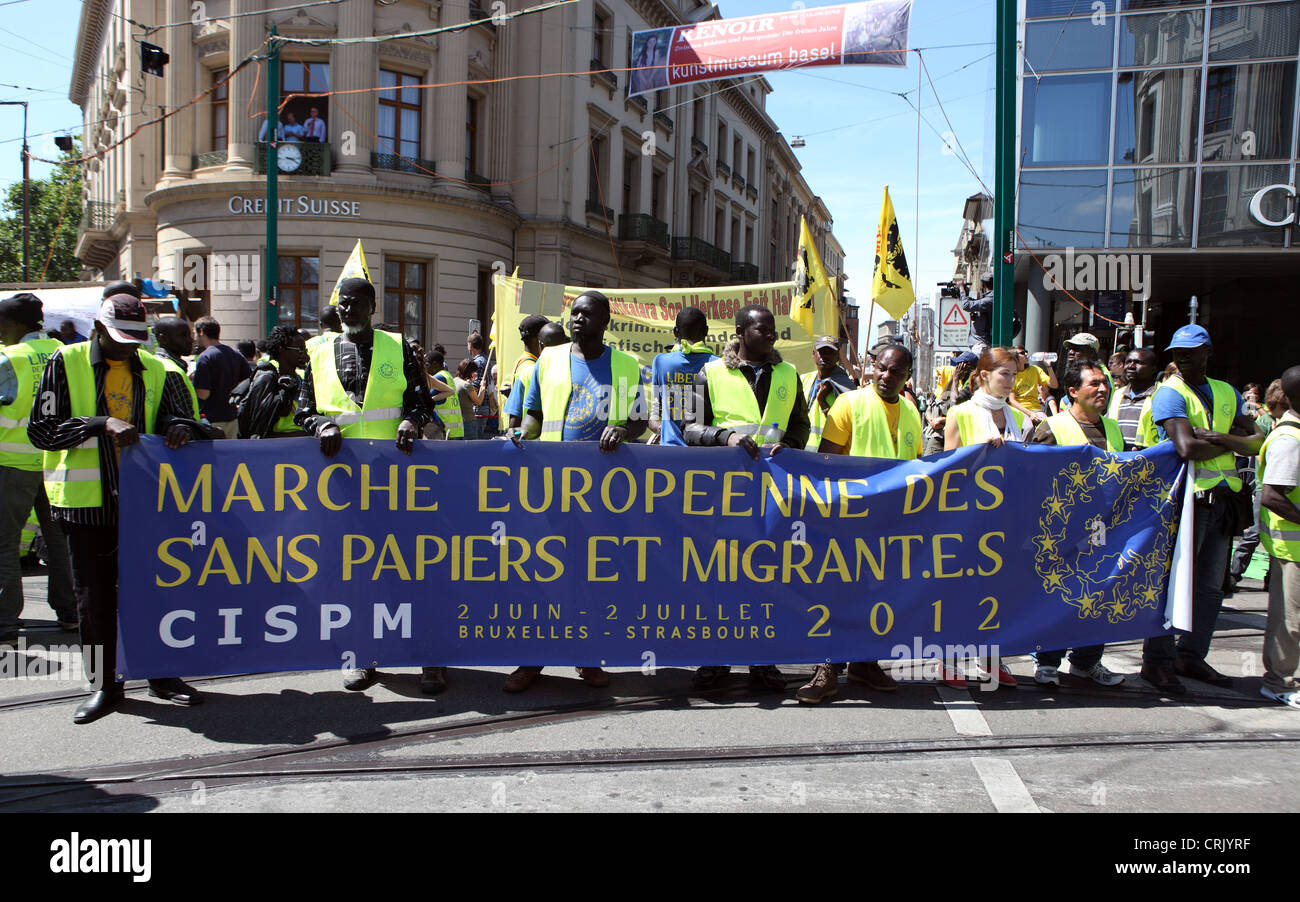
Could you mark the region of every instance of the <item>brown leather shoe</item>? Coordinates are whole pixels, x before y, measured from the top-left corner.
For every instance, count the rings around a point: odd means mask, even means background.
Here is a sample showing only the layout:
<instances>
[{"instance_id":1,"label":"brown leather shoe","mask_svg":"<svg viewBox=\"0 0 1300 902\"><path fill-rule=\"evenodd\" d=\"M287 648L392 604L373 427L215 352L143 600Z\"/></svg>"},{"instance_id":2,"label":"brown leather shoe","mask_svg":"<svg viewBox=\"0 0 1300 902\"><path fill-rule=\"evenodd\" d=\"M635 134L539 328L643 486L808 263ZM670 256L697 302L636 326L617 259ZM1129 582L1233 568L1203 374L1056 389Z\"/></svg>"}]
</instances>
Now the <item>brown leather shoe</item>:
<instances>
[{"instance_id":1,"label":"brown leather shoe","mask_svg":"<svg viewBox=\"0 0 1300 902\"><path fill-rule=\"evenodd\" d=\"M521 666L508 676L503 686L503 691L514 693L523 692L532 684L541 673L542 667Z\"/></svg>"},{"instance_id":2,"label":"brown leather shoe","mask_svg":"<svg viewBox=\"0 0 1300 902\"><path fill-rule=\"evenodd\" d=\"M893 692L897 690L898 686L897 682L882 669L877 662L871 661L849 663L847 670L847 676L850 681L867 685L871 688L885 692Z\"/></svg>"},{"instance_id":3,"label":"brown leather shoe","mask_svg":"<svg viewBox=\"0 0 1300 902\"><path fill-rule=\"evenodd\" d=\"M1227 688L1233 686L1233 679L1219 672L1203 660L1189 657L1180 656L1175 661L1174 670L1177 675L1197 680L1215 686Z\"/></svg>"},{"instance_id":4,"label":"brown leather shoe","mask_svg":"<svg viewBox=\"0 0 1300 902\"><path fill-rule=\"evenodd\" d=\"M609 676L601 667L578 667L576 670L583 681L589 686L596 688L603 688L608 686L610 682Z\"/></svg>"},{"instance_id":5,"label":"brown leather shoe","mask_svg":"<svg viewBox=\"0 0 1300 902\"><path fill-rule=\"evenodd\" d=\"M834 697L838 691L838 676L832 664L818 664L809 682L797 690L796 697L800 703L811 704L817 704L826 699Z\"/></svg>"}]
</instances>

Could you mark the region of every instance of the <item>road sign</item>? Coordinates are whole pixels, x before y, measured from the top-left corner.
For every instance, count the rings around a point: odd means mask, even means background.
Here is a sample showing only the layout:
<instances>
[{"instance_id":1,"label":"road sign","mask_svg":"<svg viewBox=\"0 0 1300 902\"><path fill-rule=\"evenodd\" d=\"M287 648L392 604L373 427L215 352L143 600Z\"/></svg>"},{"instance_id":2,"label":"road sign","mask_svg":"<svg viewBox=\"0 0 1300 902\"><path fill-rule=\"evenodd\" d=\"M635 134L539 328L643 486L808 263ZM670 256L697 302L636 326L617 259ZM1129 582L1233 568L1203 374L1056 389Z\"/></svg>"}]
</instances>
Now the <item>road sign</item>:
<instances>
[{"instance_id":1,"label":"road sign","mask_svg":"<svg viewBox=\"0 0 1300 902\"><path fill-rule=\"evenodd\" d=\"M939 299L939 339L937 347L947 349L964 349L969 346L970 322L968 314L960 307L961 299L944 297Z\"/></svg>"}]
</instances>

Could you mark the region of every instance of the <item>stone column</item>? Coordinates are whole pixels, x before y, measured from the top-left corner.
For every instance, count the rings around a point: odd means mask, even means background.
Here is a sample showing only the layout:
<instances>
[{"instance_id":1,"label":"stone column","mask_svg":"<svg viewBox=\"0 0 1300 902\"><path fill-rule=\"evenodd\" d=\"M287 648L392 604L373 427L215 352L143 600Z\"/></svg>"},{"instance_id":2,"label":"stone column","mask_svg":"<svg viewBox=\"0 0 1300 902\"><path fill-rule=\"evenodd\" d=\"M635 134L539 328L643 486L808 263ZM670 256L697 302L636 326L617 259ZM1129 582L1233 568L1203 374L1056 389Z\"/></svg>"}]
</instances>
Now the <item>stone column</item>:
<instances>
[{"instance_id":1,"label":"stone column","mask_svg":"<svg viewBox=\"0 0 1300 902\"><path fill-rule=\"evenodd\" d=\"M510 158L512 131L512 99L514 92L511 82L500 82L492 86L490 95L489 158L488 176L495 185L490 189L493 201L513 207L512 185L496 184L510 180ZM507 20L498 27L493 64L494 77L502 77L512 74L514 65L515 32L519 25L518 20Z\"/></svg>"},{"instance_id":2,"label":"stone column","mask_svg":"<svg viewBox=\"0 0 1300 902\"><path fill-rule=\"evenodd\" d=\"M180 107L195 96L195 64L193 50L193 27L185 23L171 29L169 76L165 81L165 103L169 111ZM207 104L201 103L189 107L170 117L164 122L166 151L163 175L164 180L184 179L191 177L196 117L196 109L203 109ZM168 24L188 22L190 15L190 4L185 0L168 0Z\"/></svg>"},{"instance_id":3,"label":"stone column","mask_svg":"<svg viewBox=\"0 0 1300 902\"><path fill-rule=\"evenodd\" d=\"M347 95L330 101L332 107L327 124L328 136L337 161L337 173L369 174L375 140L370 136L377 133L377 93ZM376 44L358 43L335 46L336 71L331 73L331 85L345 90L377 87L378 78ZM374 6L372 2L343 3L339 8L339 37L345 38L374 35ZM336 108L341 101L346 106L351 117ZM354 154L344 154L344 146L354 144ZM344 132L351 132L356 142L344 141Z\"/></svg>"},{"instance_id":4,"label":"stone column","mask_svg":"<svg viewBox=\"0 0 1300 902\"><path fill-rule=\"evenodd\" d=\"M250 119L243 114L246 109L264 110L268 61L248 64L230 80L229 100L228 153L226 171L249 173L254 167L258 133L262 120L260 116ZM228 20L231 32L229 54L230 65L232 69L247 56L257 50L268 30L263 16L245 15ZM264 9L264 0L231 0L231 14L251 13ZM248 106L255 82L259 96ZM261 79L256 75L259 64L262 68Z\"/></svg>"},{"instance_id":5,"label":"stone column","mask_svg":"<svg viewBox=\"0 0 1300 902\"><path fill-rule=\"evenodd\" d=\"M436 123L434 148L437 173L458 181L438 180L439 189L459 193L473 191L461 183L465 178L465 142L467 107L466 86L458 85L436 89L434 98ZM439 83L460 82L466 79L468 52L468 31L439 33L438 38L438 54L437 75ZM439 24L443 26L463 23L469 21L468 0L443 0Z\"/></svg>"}]
</instances>

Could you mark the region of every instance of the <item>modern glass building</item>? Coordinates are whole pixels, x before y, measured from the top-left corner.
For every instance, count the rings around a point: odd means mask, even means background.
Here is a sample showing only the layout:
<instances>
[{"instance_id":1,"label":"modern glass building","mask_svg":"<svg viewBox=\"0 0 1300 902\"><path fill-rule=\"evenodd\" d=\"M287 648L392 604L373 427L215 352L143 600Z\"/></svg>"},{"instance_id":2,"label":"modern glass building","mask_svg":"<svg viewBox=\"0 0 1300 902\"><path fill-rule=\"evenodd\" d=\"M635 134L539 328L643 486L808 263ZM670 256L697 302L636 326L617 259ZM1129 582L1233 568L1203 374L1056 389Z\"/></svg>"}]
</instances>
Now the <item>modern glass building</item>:
<instances>
[{"instance_id":1,"label":"modern glass building","mask_svg":"<svg viewBox=\"0 0 1300 902\"><path fill-rule=\"evenodd\" d=\"M1056 350L1064 338L1082 329L1097 334L1109 350L1124 341L1120 324L1128 313L1156 335L1147 341L1163 348L1174 329L1188 322L1190 297L1198 298L1198 321L1210 330L1216 349L1211 371L1236 383L1269 380L1300 359L1290 327L1300 322L1292 300L1300 281L1300 234L1295 223L1295 190L1300 143L1297 95L1300 55L1300 2L1218 2L1214 0L1024 0L1017 212L1017 299L1030 349Z\"/></svg>"}]
</instances>

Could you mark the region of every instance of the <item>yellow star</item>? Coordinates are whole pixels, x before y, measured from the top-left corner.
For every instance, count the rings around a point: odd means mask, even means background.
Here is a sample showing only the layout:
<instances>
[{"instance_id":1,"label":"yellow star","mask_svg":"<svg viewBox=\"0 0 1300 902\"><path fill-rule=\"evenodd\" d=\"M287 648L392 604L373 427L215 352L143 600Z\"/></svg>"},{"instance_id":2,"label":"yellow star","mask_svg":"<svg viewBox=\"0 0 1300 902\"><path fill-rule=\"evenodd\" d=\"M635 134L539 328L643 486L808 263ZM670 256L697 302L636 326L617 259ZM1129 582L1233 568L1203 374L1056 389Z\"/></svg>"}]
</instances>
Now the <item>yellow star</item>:
<instances>
[{"instance_id":1,"label":"yellow star","mask_svg":"<svg viewBox=\"0 0 1300 902\"><path fill-rule=\"evenodd\" d=\"M1123 601L1117 598L1109 607L1114 614L1119 616L1123 616L1125 612L1125 605Z\"/></svg>"},{"instance_id":2,"label":"yellow star","mask_svg":"<svg viewBox=\"0 0 1300 902\"><path fill-rule=\"evenodd\" d=\"M1059 516L1063 516L1063 500L1053 497L1048 499L1047 504L1049 511L1049 520L1052 515Z\"/></svg>"},{"instance_id":3,"label":"yellow star","mask_svg":"<svg viewBox=\"0 0 1300 902\"><path fill-rule=\"evenodd\" d=\"M1049 535L1043 535L1034 540L1040 545L1040 550L1045 553L1053 553L1056 549L1056 540Z\"/></svg>"},{"instance_id":4,"label":"yellow star","mask_svg":"<svg viewBox=\"0 0 1300 902\"><path fill-rule=\"evenodd\" d=\"M1091 615L1094 611L1096 602L1099 600L1100 595L1084 595L1080 600L1080 609L1083 614Z\"/></svg>"},{"instance_id":5,"label":"yellow star","mask_svg":"<svg viewBox=\"0 0 1300 902\"><path fill-rule=\"evenodd\" d=\"M1086 485L1088 473L1080 471L1070 473L1069 477L1072 484L1077 487L1081 487Z\"/></svg>"},{"instance_id":6,"label":"yellow star","mask_svg":"<svg viewBox=\"0 0 1300 902\"><path fill-rule=\"evenodd\" d=\"M1046 588L1062 588L1062 575L1059 571L1053 570L1044 577L1044 583Z\"/></svg>"},{"instance_id":7,"label":"yellow star","mask_svg":"<svg viewBox=\"0 0 1300 902\"><path fill-rule=\"evenodd\" d=\"M1146 588L1142 594L1144 605L1154 605L1159 596L1159 590L1155 588Z\"/></svg>"},{"instance_id":8,"label":"yellow star","mask_svg":"<svg viewBox=\"0 0 1300 902\"><path fill-rule=\"evenodd\" d=\"M1107 476L1118 476L1123 466L1121 461L1115 458L1110 458L1101 465L1105 470ZM1141 477L1145 479L1145 473Z\"/></svg>"}]
</instances>

